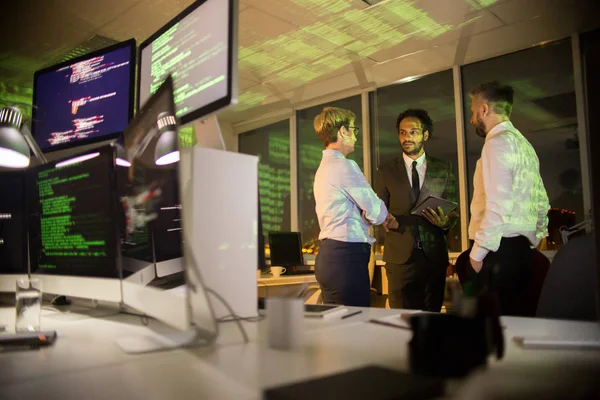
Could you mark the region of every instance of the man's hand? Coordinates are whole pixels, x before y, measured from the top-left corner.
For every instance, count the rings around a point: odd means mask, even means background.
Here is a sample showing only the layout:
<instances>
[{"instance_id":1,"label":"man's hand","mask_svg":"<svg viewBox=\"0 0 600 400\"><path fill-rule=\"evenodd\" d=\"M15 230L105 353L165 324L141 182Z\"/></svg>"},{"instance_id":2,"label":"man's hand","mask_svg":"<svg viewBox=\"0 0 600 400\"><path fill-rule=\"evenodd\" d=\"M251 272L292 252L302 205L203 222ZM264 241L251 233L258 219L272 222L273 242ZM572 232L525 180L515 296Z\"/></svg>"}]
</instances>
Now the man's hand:
<instances>
[{"instance_id":1,"label":"man's hand","mask_svg":"<svg viewBox=\"0 0 600 400\"><path fill-rule=\"evenodd\" d=\"M394 216L390 213L388 213L386 217L386 219L382 224L386 232L389 232L390 229L398 229L399 225L397 221Z\"/></svg>"},{"instance_id":2,"label":"man's hand","mask_svg":"<svg viewBox=\"0 0 600 400\"><path fill-rule=\"evenodd\" d=\"M471 266L475 272L479 273L482 268L483 265L483 261L477 261L471 258L470 257L470 262Z\"/></svg>"},{"instance_id":3,"label":"man's hand","mask_svg":"<svg viewBox=\"0 0 600 400\"><path fill-rule=\"evenodd\" d=\"M459 215L454 211L446 215L443 211L441 207L438 207L437 213L432 207L422 211L422 216L428 220L431 223L443 229L448 229L450 225L452 219Z\"/></svg>"},{"instance_id":4,"label":"man's hand","mask_svg":"<svg viewBox=\"0 0 600 400\"><path fill-rule=\"evenodd\" d=\"M361 216L363 220L366 224L368 226L372 226L372 223L367 219L366 215L366 211L364 209L361 213Z\"/></svg>"}]
</instances>

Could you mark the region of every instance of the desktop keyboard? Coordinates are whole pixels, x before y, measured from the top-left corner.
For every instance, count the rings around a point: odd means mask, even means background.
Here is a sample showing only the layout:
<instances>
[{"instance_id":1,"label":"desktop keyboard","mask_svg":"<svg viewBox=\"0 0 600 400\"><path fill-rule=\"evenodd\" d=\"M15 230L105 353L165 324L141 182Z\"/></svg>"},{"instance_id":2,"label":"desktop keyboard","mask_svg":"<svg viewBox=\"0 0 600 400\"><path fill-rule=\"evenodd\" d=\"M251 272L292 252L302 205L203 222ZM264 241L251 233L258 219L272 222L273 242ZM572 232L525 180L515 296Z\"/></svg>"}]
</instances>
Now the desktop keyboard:
<instances>
[{"instance_id":1,"label":"desktop keyboard","mask_svg":"<svg viewBox=\"0 0 600 400\"><path fill-rule=\"evenodd\" d=\"M547 335L538 335L514 336L515 342L525 348L565 349L600 349L600 329L594 327L590 329L574 330L570 330L566 332L554 333Z\"/></svg>"}]
</instances>

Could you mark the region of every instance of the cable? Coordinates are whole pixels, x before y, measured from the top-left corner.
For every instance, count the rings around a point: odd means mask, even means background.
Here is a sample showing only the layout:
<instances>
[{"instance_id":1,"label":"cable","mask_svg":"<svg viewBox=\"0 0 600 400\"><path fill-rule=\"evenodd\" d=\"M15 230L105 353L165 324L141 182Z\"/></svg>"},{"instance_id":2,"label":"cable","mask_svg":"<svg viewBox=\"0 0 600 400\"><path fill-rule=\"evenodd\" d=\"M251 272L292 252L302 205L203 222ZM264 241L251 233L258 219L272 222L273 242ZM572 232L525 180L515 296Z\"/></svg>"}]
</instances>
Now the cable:
<instances>
[{"instance_id":1,"label":"cable","mask_svg":"<svg viewBox=\"0 0 600 400\"><path fill-rule=\"evenodd\" d=\"M221 323L232 322L238 320L249 322L258 322L265 318L264 316L246 317L241 317L237 315L228 315L217 319L217 323Z\"/></svg>"},{"instance_id":2,"label":"cable","mask_svg":"<svg viewBox=\"0 0 600 400\"><path fill-rule=\"evenodd\" d=\"M61 314L71 313L69 312L71 311L62 311L55 307L49 306L41 306L41 308L42 310L51 311Z\"/></svg>"},{"instance_id":3,"label":"cable","mask_svg":"<svg viewBox=\"0 0 600 400\"><path fill-rule=\"evenodd\" d=\"M212 294L214 296L227 308L231 316L236 316L231 307L225 299L215 291L205 286L205 291ZM239 316L231 320L236 323L244 339L245 344L249 342L247 334L243 326L240 321L241 319ZM219 320L216 321L219 322Z\"/></svg>"}]
</instances>

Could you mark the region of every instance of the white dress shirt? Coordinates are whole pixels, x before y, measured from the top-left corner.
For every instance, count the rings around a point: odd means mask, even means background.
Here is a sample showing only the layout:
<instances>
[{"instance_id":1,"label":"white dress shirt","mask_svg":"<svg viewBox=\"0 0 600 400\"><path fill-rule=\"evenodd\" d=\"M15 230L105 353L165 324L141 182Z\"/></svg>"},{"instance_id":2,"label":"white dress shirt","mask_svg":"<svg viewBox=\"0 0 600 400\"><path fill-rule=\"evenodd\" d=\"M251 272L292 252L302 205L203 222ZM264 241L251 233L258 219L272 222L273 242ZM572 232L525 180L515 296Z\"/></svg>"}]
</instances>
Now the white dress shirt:
<instances>
[{"instance_id":1,"label":"white dress shirt","mask_svg":"<svg viewBox=\"0 0 600 400\"><path fill-rule=\"evenodd\" d=\"M378 225L384 222L387 215L387 209L384 203L375 193L355 161L348 159L341 153L335 150L324 150L322 160L316 173L313 187L316 205L316 212L320 228L319 240L332 239L347 242L359 242L371 244L376 240L368 234L369 227L361 216L362 210L366 211L366 218L371 224Z\"/></svg>"},{"instance_id":2,"label":"white dress shirt","mask_svg":"<svg viewBox=\"0 0 600 400\"><path fill-rule=\"evenodd\" d=\"M528 141L513 125L509 120L495 126L487 134L480 158L477 162L474 177L474 192L470 208L471 216L469 227L469 238L476 241L469 255L474 261L482 261L490 251L497 251L502 237L513 237L521 235L527 237L533 246L537 246L542 239L547 236L548 219L547 214L550 207L547 195L539 170L539 162L536 152Z\"/></svg>"},{"instance_id":3,"label":"white dress shirt","mask_svg":"<svg viewBox=\"0 0 600 400\"><path fill-rule=\"evenodd\" d=\"M412 188L412 165L413 161L417 161L417 170L419 178L420 189L422 189L425 177L427 166L426 156L424 152L420 157L414 160L408 156L403 152L403 157L405 164L407 172L410 185Z\"/></svg>"}]
</instances>

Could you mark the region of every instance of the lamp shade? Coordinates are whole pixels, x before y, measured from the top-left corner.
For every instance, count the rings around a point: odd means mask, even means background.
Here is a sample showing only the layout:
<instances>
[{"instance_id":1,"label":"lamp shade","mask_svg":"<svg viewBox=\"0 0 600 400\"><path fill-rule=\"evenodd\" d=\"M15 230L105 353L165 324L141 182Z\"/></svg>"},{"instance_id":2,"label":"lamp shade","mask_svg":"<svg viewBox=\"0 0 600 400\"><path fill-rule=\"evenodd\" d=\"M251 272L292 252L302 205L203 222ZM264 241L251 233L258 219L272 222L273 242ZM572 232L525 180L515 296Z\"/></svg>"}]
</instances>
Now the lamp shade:
<instances>
[{"instance_id":1,"label":"lamp shade","mask_svg":"<svg viewBox=\"0 0 600 400\"><path fill-rule=\"evenodd\" d=\"M174 130L170 130L162 133L157 142L155 150L155 161L156 165L166 165L180 161L179 160L179 152L177 148L177 134Z\"/></svg>"},{"instance_id":2,"label":"lamp shade","mask_svg":"<svg viewBox=\"0 0 600 400\"><path fill-rule=\"evenodd\" d=\"M0 110L0 166L12 168L24 168L29 165L30 157L29 148L27 143L20 131L22 124L22 115L18 109L14 107L7 107Z\"/></svg>"},{"instance_id":3,"label":"lamp shade","mask_svg":"<svg viewBox=\"0 0 600 400\"><path fill-rule=\"evenodd\" d=\"M160 136L157 142L155 150L155 165L167 165L173 163L178 162L180 158L178 147L178 137L175 117L163 111L157 118L157 124L160 134Z\"/></svg>"},{"instance_id":4,"label":"lamp shade","mask_svg":"<svg viewBox=\"0 0 600 400\"><path fill-rule=\"evenodd\" d=\"M116 155L116 165L123 167L130 167L131 165L128 158L127 150L119 143L115 143Z\"/></svg>"}]
</instances>

